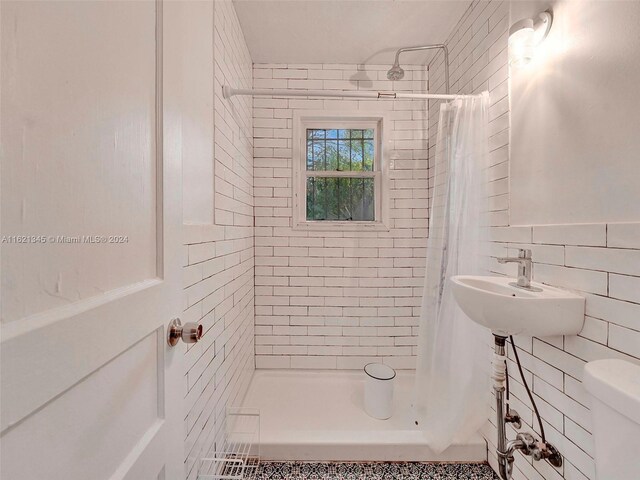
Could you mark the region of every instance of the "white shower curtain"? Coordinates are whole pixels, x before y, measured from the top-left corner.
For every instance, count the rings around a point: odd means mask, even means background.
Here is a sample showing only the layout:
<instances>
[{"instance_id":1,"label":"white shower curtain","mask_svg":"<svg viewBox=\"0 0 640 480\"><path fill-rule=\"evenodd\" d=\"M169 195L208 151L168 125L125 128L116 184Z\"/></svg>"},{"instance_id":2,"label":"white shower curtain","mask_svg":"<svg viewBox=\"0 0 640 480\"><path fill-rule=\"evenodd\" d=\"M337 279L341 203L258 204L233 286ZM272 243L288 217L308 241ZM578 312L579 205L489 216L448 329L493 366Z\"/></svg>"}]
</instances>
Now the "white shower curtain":
<instances>
[{"instance_id":1,"label":"white shower curtain","mask_svg":"<svg viewBox=\"0 0 640 480\"><path fill-rule=\"evenodd\" d=\"M459 309L452 295L450 277L459 274L482 274L486 259L485 241L487 204L486 183L488 159L488 92L478 96L462 98L441 105L436 149L434 190L430 208L429 235L427 246L427 264L420 322L414 412L431 448L439 453L456 441L463 441L478 430L488 418L490 348L487 344L488 335L486 330L473 322Z\"/></svg>"}]
</instances>

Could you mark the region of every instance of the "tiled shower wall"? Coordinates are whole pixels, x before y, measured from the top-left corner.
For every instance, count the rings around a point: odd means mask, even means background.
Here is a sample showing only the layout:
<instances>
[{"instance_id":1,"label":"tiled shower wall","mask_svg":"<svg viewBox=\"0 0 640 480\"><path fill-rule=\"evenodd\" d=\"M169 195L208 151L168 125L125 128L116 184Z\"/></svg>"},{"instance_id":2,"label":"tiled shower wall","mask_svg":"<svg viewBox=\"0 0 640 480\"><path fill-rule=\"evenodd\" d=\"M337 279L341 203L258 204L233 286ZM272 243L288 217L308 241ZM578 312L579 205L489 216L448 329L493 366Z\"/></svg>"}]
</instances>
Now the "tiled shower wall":
<instances>
[{"instance_id":1,"label":"tiled shower wall","mask_svg":"<svg viewBox=\"0 0 640 480\"><path fill-rule=\"evenodd\" d=\"M427 179L426 106L424 101L331 100L300 98L255 98L254 103L256 290L256 368L297 368L356 369L371 361L382 361L396 368L414 368L416 328L422 291L428 221ZM292 160L292 139L293 114L295 110L340 110L352 112L387 111L392 122L391 145L394 167L390 173L390 230L377 232L308 231L292 229ZM426 73L424 67L407 67L405 79L394 83L386 79L388 65L368 66L326 64L296 65L255 64L254 71L254 88L289 88L296 89L425 91Z\"/></svg>"},{"instance_id":2,"label":"tiled shower wall","mask_svg":"<svg viewBox=\"0 0 640 480\"><path fill-rule=\"evenodd\" d=\"M222 84L237 85L242 88L252 88L252 62L233 6L231 1L214 1L212 5L213 21L212 36L201 41L213 41L213 101L211 114L214 121L213 144L214 152L214 221L212 225L184 225L184 305L183 322L202 322L205 332L202 340L188 349L185 360L185 478L196 479L198 460L214 449L214 443L220 436L220 427L227 406L240 404L254 368L254 283L252 106L250 97L238 97L229 102L221 97Z\"/></svg>"},{"instance_id":3,"label":"tiled shower wall","mask_svg":"<svg viewBox=\"0 0 640 480\"><path fill-rule=\"evenodd\" d=\"M556 470L546 462L534 462L517 453L513 479L518 480L595 479L589 401L581 382L585 362L603 358L622 358L638 363L640 359L640 223L537 226L509 226L508 173L509 114L507 40L508 28L511 23L508 2L476 0L467 11L447 41L451 54L452 92L475 93L488 89L491 93L490 124L490 162L493 256L514 255L517 248L531 248L534 260L533 280L578 291L587 298L584 330L577 336L538 338L520 336L516 339L526 376L540 410L548 439L557 446L565 458L564 466ZM536 429L530 404L514 363L509 361L512 396L511 406L523 416L526 429ZM430 66L431 91L442 91L442 58L438 56ZM489 443L489 460L493 467L497 467L495 452L496 432L493 413L484 434ZM431 102L429 127L432 158L437 128L437 102ZM495 262L492 273L514 275L516 267L499 265ZM510 428L508 435L513 438L516 432Z\"/></svg>"}]
</instances>

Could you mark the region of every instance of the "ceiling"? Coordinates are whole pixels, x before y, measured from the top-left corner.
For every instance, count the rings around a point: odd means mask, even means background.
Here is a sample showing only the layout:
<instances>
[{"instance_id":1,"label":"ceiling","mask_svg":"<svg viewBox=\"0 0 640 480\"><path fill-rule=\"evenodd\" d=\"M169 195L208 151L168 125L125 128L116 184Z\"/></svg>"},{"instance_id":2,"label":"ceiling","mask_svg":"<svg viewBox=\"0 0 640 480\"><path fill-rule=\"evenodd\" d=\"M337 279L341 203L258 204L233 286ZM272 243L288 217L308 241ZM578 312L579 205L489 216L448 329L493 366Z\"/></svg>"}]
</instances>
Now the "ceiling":
<instances>
[{"instance_id":1,"label":"ceiling","mask_svg":"<svg viewBox=\"0 0 640 480\"><path fill-rule=\"evenodd\" d=\"M400 47L443 42L470 4L471 0L233 0L254 63L325 63L392 64L395 51ZM400 63L411 64L424 64L429 57L429 53L404 53Z\"/></svg>"}]
</instances>

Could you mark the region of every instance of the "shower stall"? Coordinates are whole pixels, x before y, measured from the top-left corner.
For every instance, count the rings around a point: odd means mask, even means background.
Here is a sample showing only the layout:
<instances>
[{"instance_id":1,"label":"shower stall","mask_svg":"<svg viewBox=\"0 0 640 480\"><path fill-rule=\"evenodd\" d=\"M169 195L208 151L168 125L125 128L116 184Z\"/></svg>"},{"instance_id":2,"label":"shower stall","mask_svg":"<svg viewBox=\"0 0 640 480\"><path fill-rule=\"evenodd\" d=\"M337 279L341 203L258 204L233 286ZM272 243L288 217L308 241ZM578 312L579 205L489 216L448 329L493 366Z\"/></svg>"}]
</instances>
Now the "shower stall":
<instances>
[{"instance_id":1,"label":"shower stall","mask_svg":"<svg viewBox=\"0 0 640 480\"><path fill-rule=\"evenodd\" d=\"M292 206L303 218L293 222L293 231L267 230L257 268L259 294L265 293L265 305L257 296L256 349L259 370L255 372L242 407L261 410L261 452L262 458L300 460L376 460L485 461L486 443L479 432L489 413L487 400L489 351L478 328L455 310L446 281L452 274L480 272L479 228L484 211L488 95L451 95L447 46L439 44L398 49L392 69L354 72L353 89L277 88L236 88L225 84L221 90L226 100L250 95L265 107L279 103L287 109L272 114L291 118L294 180ZM351 182L379 168L388 178L389 190L372 188L373 196L381 195L398 216L407 207L412 221L390 220L379 230L345 223L326 229L332 208L308 222L315 205L319 180L338 179L332 194L339 199L346 194L338 177L346 167ZM393 413L389 420L372 419L364 412L364 374L356 369L379 360L397 368ZM425 68L409 66L406 73L398 61L402 52L436 50L442 61L442 93L427 92ZM430 158L427 150L429 107L440 112ZM287 77L287 73L266 66L260 77ZM354 148L358 140L366 147L371 141L372 160L369 167L365 160L367 151ZM373 76L384 89L359 88ZM301 106L318 106L322 112L297 112L299 97ZM326 172L334 151L337 157L336 172ZM340 114L341 103L363 112ZM428 253L415 259L403 257L407 252ZM261 125L275 127L279 122L255 119ZM301 173L296 165L299 156L307 159ZM288 295L287 304L277 302L279 294ZM300 195L294 178L302 176ZM352 167L362 160L364 173ZM448 373L444 384L437 371ZM448 345L448 356L437 344ZM400 361L395 352L405 355Z\"/></svg>"}]
</instances>

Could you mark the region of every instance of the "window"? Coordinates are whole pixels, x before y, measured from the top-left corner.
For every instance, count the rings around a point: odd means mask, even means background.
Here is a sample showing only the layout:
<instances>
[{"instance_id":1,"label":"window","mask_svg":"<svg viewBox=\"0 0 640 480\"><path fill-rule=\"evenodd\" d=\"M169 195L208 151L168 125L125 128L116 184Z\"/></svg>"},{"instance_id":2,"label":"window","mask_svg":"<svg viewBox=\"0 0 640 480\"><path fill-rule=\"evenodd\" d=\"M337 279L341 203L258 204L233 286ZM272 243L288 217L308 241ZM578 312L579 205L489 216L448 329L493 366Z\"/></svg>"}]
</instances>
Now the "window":
<instances>
[{"instance_id":1,"label":"window","mask_svg":"<svg viewBox=\"0 0 640 480\"><path fill-rule=\"evenodd\" d=\"M294 141L300 146L294 153L294 161L298 168L294 168L296 208L296 227L328 228L343 227L352 228L367 228L383 226L383 175L381 146L382 118L371 119L339 118L334 120L325 118L304 118L300 117Z\"/></svg>"}]
</instances>

